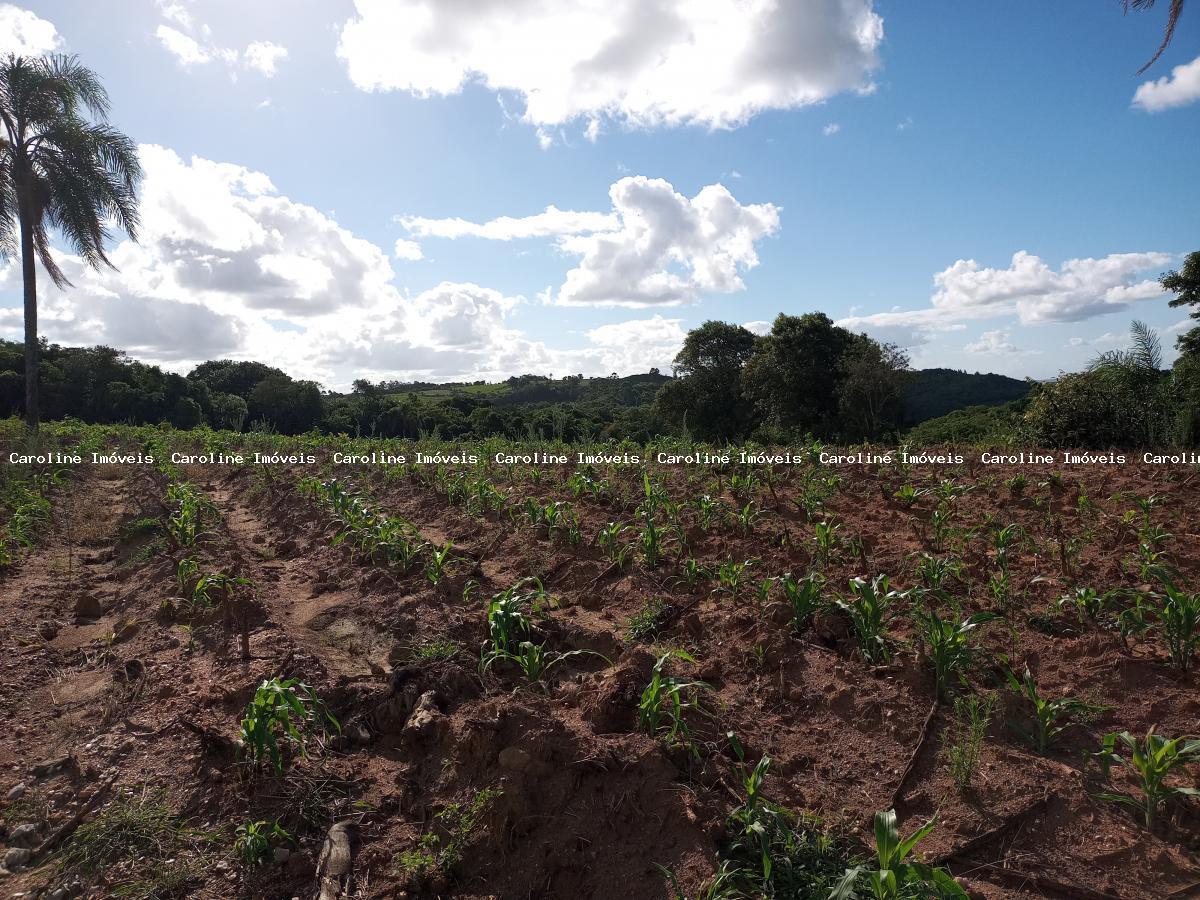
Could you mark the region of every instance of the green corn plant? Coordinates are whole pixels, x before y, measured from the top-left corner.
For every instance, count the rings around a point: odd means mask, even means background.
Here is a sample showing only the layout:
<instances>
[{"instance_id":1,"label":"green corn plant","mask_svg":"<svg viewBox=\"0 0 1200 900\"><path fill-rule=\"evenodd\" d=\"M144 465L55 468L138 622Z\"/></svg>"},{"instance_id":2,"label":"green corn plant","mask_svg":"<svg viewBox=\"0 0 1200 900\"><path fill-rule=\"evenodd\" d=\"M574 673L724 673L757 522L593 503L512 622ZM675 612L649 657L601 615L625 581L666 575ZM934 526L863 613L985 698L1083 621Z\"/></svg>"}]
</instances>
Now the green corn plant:
<instances>
[{"instance_id":1,"label":"green corn plant","mask_svg":"<svg viewBox=\"0 0 1200 900\"><path fill-rule=\"evenodd\" d=\"M728 593L732 600L736 602L743 583L748 574L749 570L758 564L759 560L754 558L738 562L731 560L723 563L718 566L716 574L718 585L715 590Z\"/></svg>"},{"instance_id":2,"label":"green corn plant","mask_svg":"<svg viewBox=\"0 0 1200 900\"><path fill-rule=\"evenodd\" d=\"M705 494L700 496L695 502L698 515L698 524L703 531L708 532L719 519L722 513L722 503L709 495Z\"/></svg>"},{"instance_id":3,"label":"green corn plant","mask_svg":"<svg viewBox=\"0 0 1200 900\"><path fill-rule=\"evenodd\" d=\"M839 538L840 525L827 521L822 521L814 524L814 538L816 549L815 554L818 561L824 563L835 558L840 543Z\"/></svg>"},{"instance_id":4,"label":"green corn plant","mask_svg":"<svg viewBox=\"0 0 1200 900\"><path fill-rule=\"evenodd\" d=\"M496 662L502 660L514 663L526 679L542 690L546 690L545 680L551 669L570 659L585 656L596 656L612 666L611 660L596 651L581 649L562 652L558 651L547 651L544 644L535 644L529 641L522 641L514 652L502 652L489 655L483 667L484 672Z\"/></svg>"},{"instance_id":5,"label":"green corn plant","mask_svg":"<svg viewBox=\"0 0 1200 900\"><path fill-rule=\"evenodd\" d=\"M979 650L971 642L972 634L979 626L1002 618L996 614L987 612L976 613L957 623L942 620L934 610L926 612L914 611L912 618L918 630L918 637L935 673L935 686L938 697L946 700L955 686L966 683L966 673L975 660Z\"/></svg>"},{"instance_id":6,"label":"green corn plant","mask_svg":"<svg viewBox=\"0 0 1200 900\"><path fill-rule=\"evenodd\" d=\"M1024 727L1010 722L1013 728L1025 737L1039 753L1044 754L1050 749L1060 734L1081 717L1095 715L1111 708L1092 704L1074 697L1065 697L1050 699L1042 696L1030 671L1027 667L1020 680L1010 668L1005 670L1006 678L1011 689L1026 700L1032 714L1030 727Z\"/></svg>"},{"instance_id":7,"label":"green corn plant","mask_svg":"<svg viewBox=\"0 0 1200 900\"><path fill-rule=\"evenodd\" d=\"M280 826L277 820L273 821L260 820L241 824L235 830L234 849L245 865L252 867L261 866L272 860L274 846L277 841L292 842L292 836Z\"/></svg>"},{"instance_id":8,"label":"green corn plant","mask_svg":"<svg viewBox=\"0 0 1200 900\"><path fill-rule=\"evenodd\" d=\"M510 594L500 594L491 599L487 612L488 642L484 648L481 664L485 669L493 658L510 655L531 632L531 623L525 612L525 604L521 596Z\"/></svg>"},{"instance_id":9,"label":"green corn plant","mask_svg":"<svg viewBox=\"0 0 1200 900\"><path fill-rule=\"evenodd\" d=\"M176 579L181 595L191 594L189 588L200 575L200 564L193 556L185 556L178 561L176 568Z\"/></svg>"},{"instance_id":10,"label":"green corn plant","mask_svg":"<svg viewBox=\"0 0 1200 900\"><path fill-rule=\"evenodd\" d=\"M1101 594L1093 587L1078 587L1073 591L1059 598L1057 605L1059 609L1073 609L1080 624L1096 623L1110 609L1114 602L1126 593L1122 588L1113 589Z\"/></svg>"},{"instance_id":11,"label":"green corn plant","mask_svg":"<svg viewBox=\"0 0 1200 900\"><path fill-rule=\"evenodd\" d=\"M628 526L618 522L611 522L601 528L597 537L597 543L607 556L619 569L624 570L632 551L632 545L622 543L620 537Z\"/></svg>"},{"instance_id":12,"label":"green corn plant","mask_svg":"<svg viewBox=\"0 0 1200 900\"><path fill-rule=\"evenodd\" d=\"M906 592L891 589L888 575L880 575L869 581L859 576L849 581L853 598L837 598L833 603L849 617L860 648L869 662L885 662L891 659L891 648L887 636L892 607L896 601L901 600L906 596Z\"/></svg>"},{"instance_id":13,"label":"green corn plant","mask_svg":"<svg viewBox=\"0 0 1200 900\"><path fill-rule=\"evenodd\" d=\"M924 552L919 555L917 566L917 573L922 583L922 591L933 594L941 599L950 599L947 582L951 579L962 579L965 569L961 560L953 556L939 556Z\"/></svg>"},{"instance_id":14,"label":"green corn plant","mask_svg":"<svg viewBox=\"0 0 1200 900\"><path fill-rule=\"evenodd\" d=\"M667 651L658 657L652 671L651 680L644 689L639 702L638 713L639 725L653 737L665 730L667 742L673 746L687 746L698 759L698 752L692 743L690 729L684 717L685 711L698 707L698 702L693 696L698 689L706 689L710 686L703 681L683 679L665 674L664 668L673 657L688 662L695 662L694 658L684 650Z\"/></svg>"},{"instance_id":15,"label":"green corn plant","mask_svg":"<svg viewBox=\"0 0 1200 900\"><path fill-rule=\"evenodd\" d=\"M738 511L737 518L737 524L742 533L746 535L750 534L761 515L754 501L749 501Z\"/></svg>"},{"instance_id":16,"label":"green corn plant","mask_svg":"<svg viewBox=\"0 0 1200 900\"><path fill-rule=\"evenodd\" d=\"M729 480L729 485L730 491L737 500L743 504L750 500L756 486L756 480L752 471L745 474L733 474Z\"/></svg>"},{"instance_id":17,"label":"green corn plant","mask_svg":"<svg viewBox=\"0 0 1200 900\"><path fill-rule=\"evenodd\" d=\"M658 527L648 513L645 518L645 522L640 535L640 544L647 567L655 568L661 559L663 549L662 544L663 530Z\"/></svg>"},{"instance_id":18,"label":"green corn plant","mask_svg":"<svg viewBox=\"0 0 1200 900\"><path fill-rule=\"evenodd\" d=\"M905 484L893 492L891 496L904 508L911 508L920 498L929 492L924 489L919 489L910 484Z\"/></svg>"},{"instance_id":19,"label":"green corn plant","mask_svg":"<svg viewBox=\"0 0 1200 900\"><path fill-rule=\"evenodd\" d=\"M934 510L931 517L931 527L932 531L930 541L931 549L936 553L942 553L953 533L953 528L951 524L954 514L953 501L943 499Z\"/></svg>"},{"instance_id":20,"label":"green corn plant","mask_svg":"<svg viewBox=\"0 0 1200 900\"><path fill-rule=\"evenodd\" d=\"M1147 828L1152 828L1157 810L1171 799L1179 797L1200 797L1200 789L1167 784L1167 778L1172 772L1186 765L1200 762L1200 740L1186 735L1170 740L1155 733L1153 726L1141 741L1127 731L1105 735L1100 750L1091 755L1100 762L1106 781L1110 778L1113 764L1131 768L1143 796L1139 799L1128 793L1112 792L1098 794L1100 799L1130 806L1142 813ZM1128 758L1118 751L1118 742L1131 753Z\"/></svg>"},{"instance_id":21,"label":"green corn plant","mask_svg":"<svg viewBox=\"0 0 1200 900\"><path fill-rule=\"evenodd\" d=\"M1172 583L1164 582L1164 592L1159 598L1155 613L1161 627L1171 660L1183 673L1188 671L1200 642L1200 593L1191 594L1177 589Z\"/></svg>"},{"instance_id":22,"label":"green corn plant","mask_svg":"<svg viewBox=\"0 0 1200 900\"><path fill-rule=\"evenodd\" d=\"M243 577L231 576L223 572L217 572L204 575L197 579L191 591L190 601L193 607L201 606L208 607L216 605L216 599L218 595L223 599L229 599L236 588L250 586L253 582Z\"/></svg>"},{"instance_id":23,"label":"green corn plant","mask_svg":"<svg viewBox=\"0 0 1200 900\"><path fill-rule=\"evenodd\" d=\"M682 562L680 567L682 580L687 586L689 590L693 590L703 578L711 578L712 574L710 570L703 566L693 557L688 557Z\"/></svg>"},{"instance_id":24,"label":"green corn plant","mask_svg":"<svg viewBox=\"0 0 1200 900\"><path fill-rule=\"evenodd\" d=\"M1022 496L1028 486L1028 478L1024 474L1019 473L1004 481L1013 497L1018 497Z\"/></svg>"},{"instance_id":25,"label":"green corn plant","mask_svg":"<svg viewBox=\"0 0 1200 900\"><path fill-rule=\"evenodd\" d=\"M1130 649L1132 642L1142 639L1153 627L1156 611L1151 595L1138 592L1131 592L1132 602L1124 607L1117 615L1117 628L1123 644L1126 650Z\"/></svg>"},{"instance_id":26,"label":"green corn plant","mask_svg":"<svg viewBox=\"0 0 1200 900\"><path fill-rule=\"evenodd\" d=\"M452 542L448 542L439 550L430 548L430 558L425 567L425 574L430 583L436 586L446 578L448 573L448 566L451 561Z\"/></svg>"},{"instance_id":27,"label":"green corn plant","mask_svg":"<svg viewBox=\"0 0 1200 900\"><path fill-rule=\"evenodd\" d=\"M303 755L308 736L331 726L340 732L340 726L310 686L296 679L271 679L262 681L246 708L241 724L240 740L242 753L247 757L254 772L268 757L277 774L283 772L283 754L280 743L294 747Z\"/></svg>"},{"instance_id":28,"label":"green corn plant","mask_svg":"<svg viewBox=\"0 0 1200 900\"><path fill-rule=\"evenodd\" d=\"M778 577L777 581L792 612L792 616L789 624L794 632L800 633L808 626L816 612L822 608L822 596L826 581L820 574L815 572L798 579L789 572Z\"/></svg>"},{"instance_id":29,"label":"green corn plant","mask_svg":"<svg viewBox=\"0 0 1200 900\"><path fill-rule=\"evenodd\" d=\"M876 869L859 865L848 868L842 879L829 896L829 900L853 900L859 896L858 886L865 878L875 900L895 900L912 897L968 898L968 894L945 869L907 861L908 857L918 843L936 827L936 816L919 828L906 839L901 839L894 809L875 813L874 824L876 851Z\"/></svg>"}]
</instances>

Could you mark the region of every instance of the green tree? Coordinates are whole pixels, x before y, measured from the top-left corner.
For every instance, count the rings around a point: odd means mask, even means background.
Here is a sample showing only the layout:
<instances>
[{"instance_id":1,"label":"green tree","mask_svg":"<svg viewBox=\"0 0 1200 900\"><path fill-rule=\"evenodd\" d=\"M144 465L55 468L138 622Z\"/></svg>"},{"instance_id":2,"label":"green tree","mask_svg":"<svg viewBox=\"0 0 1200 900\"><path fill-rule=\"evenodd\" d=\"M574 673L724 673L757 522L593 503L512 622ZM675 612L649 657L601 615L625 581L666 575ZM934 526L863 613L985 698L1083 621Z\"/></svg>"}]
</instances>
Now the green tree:
<instances>
[{"instance_id":1,"label":"green tree","mask_svg":"<svg viewBox=\"0 0 1200 900\"><path fill-rule=\"evenodd\" d=\"M283 371L260 362L223 359L204 362L193 369L188 375L188 379L206 383L212 392L232 394L247 401L256 387L265 379L272 376L287 377Z\"/></svg>"},{"instance_id":2,"label":"green tree","mask_svg":"<svg viewBox=\"0 0 1200 900\"><path fill-rule=\"evenodd\" d=\"M655 398L655 410L667 423L685 427L696 437L703 440L729 440L742 437L752 429L755 419L754 411L743 395L742 370L754 351L759 338L741 326L715 321L709 321L689 332L672 365L676 378L663 384Z\"/></svg>"},{"instance_id":3,"label":"green tree","mask_svg":"<svg viewBox=\"0 0 1200 900\"><path fill-rule=\"evenodd\" d=\"M897 424L901 395L910 378L909 359L906 353L895 344L882 344L863 335L851 346L842 359L842 381L839 393L839 404L844 436L855 438L878 438L888 428Z\"/></svg>"},{"instance_id":4,"label":"green tree","mask_svg":"<svg viewBox=\"0 0 1200 900\"><path fill-rule=\"evenodd\" d=\"M211 424L216 428L237 431L241 430L248 414L248 403L242 398L233 394L214 392L211 396Z\"/></svg>"},{"instance_id":5,"label":"green tree","mask_svg":"<svg viewBox=\"0 0 1200 900\"><path fill-rule=\"evenodd\" d=\"M1143 323L1135 321L1131 327L1132 347L1103 354L1093 361L1086 372L1062 375L1056 382L1036 386L1025 419L1035 442L1054 447L1153 447L1165 445L1172 440L1176 415L1172 381L1162 370L1161 348L1157 335Z\"/></svg>"},{"instance_id":6,"label":"green tree","mask_svg":"<svg viewBox=\"0 0 1200 900\"><path fill-rule=\"evenodd\" d=\"M295 381L284 375L272 375L262 380L254 389L248 401L249 413L252 424L264 421L283 434L299 434L312 428L321 421L323 412L322 398L317 384L310 381Z\"/></svg>"},{"instance_id":7,"label":"green tree","mask_svg":"<svg viewBox=\"0 0 1200 900\"><path fill-rule=\"evenodd\" d=\"M858 339L854 334L837 326L824 313L809 313L799 317L781 314L775 319L770 333L758 343L743 375L745 389L769 424L785 430L800 432L809 431L822 437L837 436L840 388L845 377L844 360Z\"/></svg>"},{"instance_id":8,"label":"green tree","mask_svg":"<svg viewBox=\"0 0 1200 900\"><path fill-rule=\"evenodd\" d=\"M1171 270L1161 276L1160 281L1163 290L1175 294L1169 303L1170 307L1190 306L1195 308L1190 314L1190 318L1200 320L1200 250L1188 254L1180 270ZM1184 354L1200 354L1200 326L1196 326L1177 339L1177 348Z\"/></svg>"},{"instance_id":9,"label":"green tree","mask_svg":"<svg viewBox=\"0 0 1200 900\"><path fill-rule=\"evenodd\" d=\"M11 55L0 61L0 256L20 252L24 293L25 414L29 429L36 430L40 421L36 270L35 259L40 262L53 283L61 289L71 285L51 253L50 230L56 230L88 267L113 266L105 252L105 243L111 237L108 222L115 222L135 241L138 221L136 190L142 172L133 140L105 123L110 100L97 75L72 56L56 55L43 58L27 58Z\"/></svg>"}]
</instances>

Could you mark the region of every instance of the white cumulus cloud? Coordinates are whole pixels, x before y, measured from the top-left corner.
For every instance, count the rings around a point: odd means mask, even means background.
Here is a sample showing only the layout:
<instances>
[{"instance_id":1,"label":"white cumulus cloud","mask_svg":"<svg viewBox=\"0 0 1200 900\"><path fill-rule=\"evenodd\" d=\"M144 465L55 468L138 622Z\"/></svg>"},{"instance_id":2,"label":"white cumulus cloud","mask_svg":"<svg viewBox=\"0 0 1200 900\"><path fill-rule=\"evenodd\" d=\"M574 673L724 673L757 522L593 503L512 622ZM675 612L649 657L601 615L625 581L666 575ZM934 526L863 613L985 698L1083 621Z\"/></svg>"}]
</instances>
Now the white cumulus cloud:
<instances>
[{"instance_id":1,"label":"white cumulus cloud","mask_svg":"<svg viewBox=\"0 0 1200 900\"><path fill-rule=\"evenodd\" d=\"M1158 112L1168 109L1187 105L1200 100L1200 56L1189 63L1174 67L1170 75L1143 83L1137 88L1132 102L1134 106L1149 112Z\"/></svg>"},{"instance_id":2,"label":"white cumulus cloud","mask_svg":"<svg viewBox=\"0 0 1200 900\"><path fill-rule=\"evenodd\" d=\"M422 237L457 238L467 236L506 241L516 239L565 235L599 231L615 228L618 223L616 216L608 213L563 211L550 204L544 212L524 217L503 216L481 223L472 222L461 218L447 218L437 219L403 215L397 219L412 234Z\"/></svg>"},{"instance_id":3,"label":"white cumulus cloud","mask_svg":"<svg viewBox=\"0 0 1200 900\"><path fill-rule=\"evenodd\" d=\"M0 55L14 54L22 56L41 56L60 49L62 40L53 24L30 11L11 4L0 4Z\"/></svg>"},{"instance_id":4,"label":"white cumulus cloud","mask_svg":"<svg viewBox=\"0 0 1200 900\"><path fill-rule=\"evenodd\" d=\"M772 203L741 205L722 184L706 186L690 199L676 191L666 180L635 176L621 179L609 189L614 212L620 227L592 234L565 236L558 241L562 251L582 257L577 267L569 271L554 301L560 305L639 306L672 305L691 302L704 293L733 293L745 288L740 273L758 265L755 241L778 232L780 209Z\"/></svg>"},{"instance_id":5,"label":"white cumulus cloud","mask_svg":"<svg viewBox=\"0 0 1200 900\"><path fill-rule=\"evenodd\" d=\"M965 321L1014 316L1023 325L1077 322L1126 309L1134 303L1159 297L1163 293L1156 279L1144 277L1147 273L1165 268L1172 260L1172 255L1160 252L1116 253L1102 258L1068 259L1056 271L1037 256L1021 250L1014 255L1008 268L982 267L976 260L960 260L933 276L935 288L929 308L888 312L844 318L839 324L908 346L923 344L938 332L961 329Z\"/></svg>"},{"instance_id":6,"label":"white cumulus cloud","mask_svg":"<svg viewBox=\"0 0 1200 900\"><path fill-rule=\"evenodd\" d=\"M394 243L393 254L396 259L408 261L418 261L424 258L424 255L421 246L415 241L403 239L399 239Z\"/></svg>"},{"instance_id":7,"label":"white cumulus cloud","mask_svg":"<svg viewBox=\"0 0 1200 900\"><path fill-rule=\"evenodd\" d=\"M245 63L248 67L256 70L269 78L276 74L278 64L289 55L287 48L269 41L256 41L249 44L246 48L243 55Z\"/></svg>"},{"instance_id":8,"label":"white cumulus cloud","mask_svg":"<svg viewBox=\"0 0 1200 900\"><path fill-rule=\"evenodd\" d=\"M963 349L970 353L988 355L1013 354L1018 352L1016 346L1012 343L1009 332L1005 330L993 330L983 332L977 341L966 344Z\"/></svg>"},{"instance_id":9,"label":"white cumulus cloud","mask_svg":"<svg viewBox=\"0 0 1200 900\"><path fill-rule=\"evenodd\" d=\"M201 64L209 62L213 58L213 54L194 39L175 28L165 25L159 25L156 31L156 35L163 47L174 56L183 65Z\"/></svg>"},{"instance_id":10,"label":"white cumulus cloud","mask_svg":"<svg viewBox=\"0 0 1200 900\"><path fill-rule=\"evenodd\" d=\"M477 0L471 3L436 0L355 0L356 15L342 26L338 48L352 82L362 90L404 90L418 96L455 94L471 81L518 96L524 104L522 119L538 128L540 141L552 141L552 128L582 119L590 139L599 134L601 117L640 127L693 124L714 128L736 127L763 110L793 108L818 103L844 91L869 92L884 27L870 0L582 0Z\"/></svg>"}]
</instances>

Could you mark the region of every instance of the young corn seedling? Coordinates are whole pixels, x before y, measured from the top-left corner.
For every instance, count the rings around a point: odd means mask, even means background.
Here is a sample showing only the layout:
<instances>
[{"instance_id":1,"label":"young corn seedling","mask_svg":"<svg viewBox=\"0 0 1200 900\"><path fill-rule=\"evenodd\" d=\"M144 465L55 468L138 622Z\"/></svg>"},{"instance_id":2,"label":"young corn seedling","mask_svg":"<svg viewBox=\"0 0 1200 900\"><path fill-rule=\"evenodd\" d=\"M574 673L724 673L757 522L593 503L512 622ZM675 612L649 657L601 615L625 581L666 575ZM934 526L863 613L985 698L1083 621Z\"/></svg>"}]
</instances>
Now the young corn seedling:
<instances>
[{"instance_id":1,"label":"young corn seedling","mask_svg":"<svg viewBox=\"0 0 1200 900\"><path fill-rule=\"evenodd\" d=\"M762 790L772 760L765 756L751 769L743 768L744 801L729 813L726 822L729 839L719 849L721 862L716 874L700 896L708 900L730 900L753 897L826 899L832 887L838 883L851 857L850 848L840 836L821 826L818 820L793 813L766 798ZM728 738L740 762L744 759L744 750L731 732ZM676 900L684 896L676 890Z\"/></svg>"},{"instance_id":2,"label":"young corn seedling","mask_svg":"<svg viewBox=\"0 0 1200 900\"><path fill-rule=\"evenodd\" d=\"M1188 764L1200 762L1200 740L1185 735L1171 740L1155 734L1153 726L1140 741L1127 731L1105 735L1100 750L1091 755L1100 762L1106 781L1111 777L1111 768L1114 764L1126 767L1132 770L1142 794L1140 799L1128 793L1112 792L1098 794L1100 799L1130 806L1142 813L1147 828L1152 828L1158 809L1170 800L1179 797L1200 797L1200 788L1167 784L1167 779L1172 772ZM1130 754L1128 758L1118 751L1118 741Z\"/></svg>"},{"instance_id":3,"label":"young corn seedling","mask_svg":"<svg viewBox=\"0 0 1200 900\"><path fill-rule=\"evenodd\" d=\"M924 489L919 489L910 484L904 484L892 493L892 498L896 500L899 505L906 509L911 508L920 498L929 492Z\"/></svg>"},{"instance_id":4,"label":"young corn seedling","mask_svg":"<svg viewBox=\"0 0 1200 900\"><path fill-rule=\"evenodd\" d=\"M268 757L277 774L283 772L283 751L280 744L294 747L303 755L307 740L314 733L323 731L327 725L340 732L340 726L310 686L296 679L273 678L260 683L254 696L247 706L242 720L240 737L242 752L249 760L253 772L257 770Z\"/></svg>"},{"instance_id":5,"label":"young corn seedling","mask_svg":"<svg viewBox=\"0 0 1200 900\"><path fill-rule=\"evenodd\" d=\"M235 831L234 851L246 866L251 867L261 866L272 860L274 846L279 842L292 842L292 836L280 826L277 820L273 821L261 820L240 824Z\"/></svg>"},{"instance_id":6,"label":"young corn seedling","mask_svg":"<svg viewBox=\"0 0 1200 900\"><path fill-rule=\"evenodd\" d=\"M706 494L701 496L694 502L698 513L698 524L703 531L708 532L720 520L723 510L721 502Z\"/></svg>"},{"instance_id":7,"label":"young corn seedling","mask_svg":"<svg viewBox=\"0 0 1200 900\"><path fill-rule=\"evenodd\" d=\"M1161 626L1171 660L1182 672L1187 672L1191 666L1193 657L1200 646L1200 593L1192 594L1179 590L1172 583L1164 582L1164 594L1159 598L1156 616Z\"/></svg>"},{"instance_id":8,"label":"young corn seedling","mask_svg":"<svg viewBox=\"0 0 1200 900\"><path fill-rule=\"evenodd\" d=\"M543 691L547 689L545 680L551 669L570 659L585 656L596 656L611 665L611 660L596 651L579 649L563 652L546 650L545 644L535 644L530 641L522 641L514 652L504 652L489 654L483 668L484 672L500 659L514 663L526 679Z\"/></svg>"},{"instance_id":9,"label":"young corn seedling","mask_svg":"<svg viewBox=\"0 0 1200 900\"><path fill-rule=\"evenodd\" d=\"M835 558L840 544L839 533L841 525L827 521L814 524L815 557L820 564L827 563Z\"/></svg>"},{"instance_id":10,"label":"young corn seedling","mask_svg":"<svg viewBox=\"0 0 1200 900\"><path fill-rule=\"evenodd\" d=\"M430 547L430 558L425 567L425 573L428 580L435 586L439 584L447 577L449 563L453 560L451 556L452 542L447 542L439 551Z\"/></svg>"},{"instance_id":11,"label":"young corn seedling","mask_svg":"<svg viewBox=\"0 0 1200 900\"><path fill-rule=\"evenodd\" d=\"M979 626L1002 618L996 614L987 612L976 613L957 623L942 620L934 610L926 612L914 611L913 618L922 647L934 670L936 691L939 698L948 699L954 687L966 683L966 673L974 662L979 651L971 642L972 634Z\"/></svg>"},{"instance_id":12,"label":"young corn seedling","mask_svg":"<svg viewBox=\"0 0 1200 900\"><path fill-rule=\"evenodd\" d=\"M917 574L921 581L919 594L932 596L938 600L953 604L953 599L948 588L948 582L952 579L962 579L966 569L960 559L953 556L939 556L924 552L919 555L917 566Z\"/></svg>"},{"instance_id":13,"label":"young corn seedling","mask_svg":"<svg viewBox=\"0 0 1200 900\"><path fill-rule=\"evenodd\" d=\"M715 590L728 593L735 604L740 591L749 570L758 564L759 560L755 558L737 562L731 560L719 565L716 573L718 586Z\"/></svg>"},{"instance_id":14,"label":"young corn seedling","mask_svg":"<svg viewBox=\"0 0 1200 900\"><path fill-rule=\"evenodd\" d=\"M640 535L640 544L646 564L648 568L656 568L661 559L663 551L663 529L656 525L652 517L647 513L645 519L645 523Z\"/></svg>"},{"instance_id":15,"label":"young corn seedling","mask_svg":"<svg viewBox=\"0 0 1200 900\"><path fill-rule=\"evenodd\" d=\"M1098 623L1118 598L1126 594L1124 589L1113 589L1102 594L1090 587L1078 587L1074 591L1059 598L1057 605L1059 609L1073 609L1081 625Z\"/></svg>"},{"instance_id":16,"label":"young corn seedling","mask_svg":"<svg viewBox=\"0 0 1200 900\"><path fill-rule=\"evenodd\" d=\"M738 511L737 518L737 526L744 535L749 535L753 530L756 523L759 519L761 514L758 509L754 501L749 501Z\"/></svg>"},{"instance_id":17,"label":"young corn seedling","mask_svg":"<svg viewBox=\"0 0 1200 900\"><path fill-rule=\"evenodd\" d=\"M691 731L684 717L685 711L700 706L694 696L697 690L708 689L709 685L701 681L683 679L665 674L664 669L668 661L675 658L694 663L694 658L684 650L667 651L659 656L653 668L651 680L643 691L639 702L638 715L639 724L653 737L665 731L668 745L688 747L694 757L699 758L699 754L691 740Z\"/></svg>"},{"instance_id":18,"label":"young corn seedling","mask_svg":"<svg viewBox=\"0 0 1200 900\"><path fill-rule=\"evenodd\" d=\"M795 633L801 633L811 623L813 616L823 607L822 595L825 585L825 579L818 573L814 572L797 580L790 572L779 576L777 581L792 612L792 616L789 625Z\"/></svg>"},{"instance_id":19,"label":"young corn seedling","mask_svg":"<svg viewBox=\"0 0 1200 900\"><path fill-rule=\"evenodd\" d=\"M630 559L633 548L631 544L622 543L621 536L628 526L618 522L611 522L601 528L597 538L597 543L611 561L619 570L624 570Z\"/></svg>"},{"instance_id":20,"label":"young corn seedling","mask_svg":"<svg viewBox=\"0 0 1200 900\"><path fill-rule=\"evenodd\" d=\"M859 576L850 581L853 598L836 598L834 604L848 616L863 655L869 661L875 663L888 661L891 657L891 648L887 636L892 607L896 601L901 600L906 596L906 592L891 589L888 575L880 575L869 581Z\"/></svg>"},{"instance_id":21,"label":"young corn seedling","mask_svg":"<svg viewBox=\"0 0 1200 900\"><path fill-rule=\"evenodd\" d=\"M668 580L668 585L675 585L681 582L686 585L689 591L693 591L703 578L711 578L713 573L707 568L703 566L693 557L687 557L680 565L681 574Z\"/></svg>"},{"instance_id":22,"label":"young corn seedling","mask_svg":"<svg viewBox=\"0 0 1200 900\"><path fill-rule=\"evenodd\" d=\"M897 900L914 897L960 898L968 900L968 895L947 870L907 861L915 846L936 827L936 816L906 839L900 838L895 809L875 813L874 825L876 850L876 869L860 865L847 869L843 879L829 896L829 900L852 900L861 896L857 888L865 880L872 896L878 900Z\"/></svg>"},{"instance_id":23,"label":"young corn seedling","mask_svg":"<svg viewBox=\"0 0 1200 900\"><path fill-rule=\"evenodd\" d=\"M1027 667L1020 680L1010 668L1004 671L1011 689L1027 701L1032 715L1029 728L1010 723L1013 728L1027 739L1039 754L1047 753L1061 733L1081 718L1107 711L1110 707L1098 706L1073 697L1065 697L1050 699L1042 696L1030 671Z\"/></svg>"}]
</instances>

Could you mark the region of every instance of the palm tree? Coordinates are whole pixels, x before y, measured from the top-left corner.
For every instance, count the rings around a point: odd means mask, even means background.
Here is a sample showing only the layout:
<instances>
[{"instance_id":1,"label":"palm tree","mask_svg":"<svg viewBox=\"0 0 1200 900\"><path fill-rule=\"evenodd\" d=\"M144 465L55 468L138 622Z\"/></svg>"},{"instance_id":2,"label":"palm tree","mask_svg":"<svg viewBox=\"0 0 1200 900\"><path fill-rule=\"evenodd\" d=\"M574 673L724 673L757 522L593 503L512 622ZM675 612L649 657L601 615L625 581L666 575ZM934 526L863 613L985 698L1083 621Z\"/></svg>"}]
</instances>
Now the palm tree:
<instances>
[{"instance_id":1,"label":"palm tree","mask_svg":"<svg viewBox=\"0 0 1200 900\"><path fill-rule=\"evenodd\" d=\"M1171 0L1167 23L1163 40L1155 54L1136 74L1141 74L1158 60L1172 40L1179 19L1183 9L1185 0ZM1123 5L1126 12L1132 9L1151 9L1155 4L1157 0L1123 0Z\"/></svg>"},{"instance_id":2,"label":"palm tree","mask_svg":"<svg viewBox=\"0 0 1200 900\"><path fill-rule=\"evenodd\" d=\"M1088 372L1099 379L1111 401L1123 411L1130 437L1134 439L1136 446L1153 447L1162 446L1169 438L1174 406L1171 395L1172 385L1169 373L1164 372L1161 342L1156 332L1143 322L1134 320L1131 325L1131 347L1126 350L1114 350L1101 354L1088 365Z\"/></svg>"},{"instance_id":3,"label":"palm tree","mask_svg":"<svg viewBox=\"0 0 1200 900\"><path fill-rule=\"evenodd\" d=\"M54 256L49 237L50 229L56 230L76 256L91 268L114 267L104 252L112 224L118 225L135 241L138 221L136 189L141 170L134 141L107 124L108 96L95 73L80 64L74 55L27 58L10 55L0 61L0 259L20 253L23 280L26 422L33 432L39 424L37 301L35 257L58 288L71 286ZM84 118L85 110L95 121Z\"/></svg>"}]
</instances>

